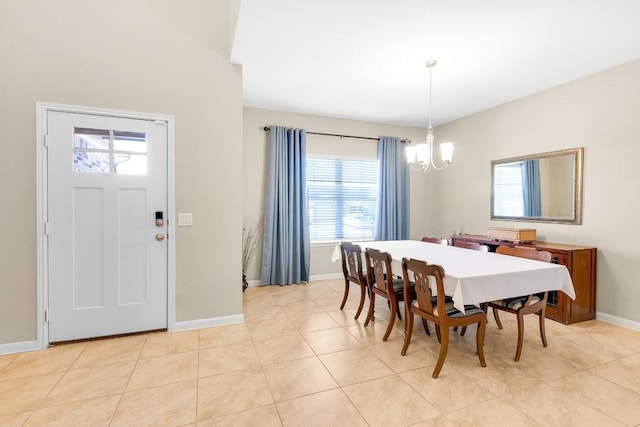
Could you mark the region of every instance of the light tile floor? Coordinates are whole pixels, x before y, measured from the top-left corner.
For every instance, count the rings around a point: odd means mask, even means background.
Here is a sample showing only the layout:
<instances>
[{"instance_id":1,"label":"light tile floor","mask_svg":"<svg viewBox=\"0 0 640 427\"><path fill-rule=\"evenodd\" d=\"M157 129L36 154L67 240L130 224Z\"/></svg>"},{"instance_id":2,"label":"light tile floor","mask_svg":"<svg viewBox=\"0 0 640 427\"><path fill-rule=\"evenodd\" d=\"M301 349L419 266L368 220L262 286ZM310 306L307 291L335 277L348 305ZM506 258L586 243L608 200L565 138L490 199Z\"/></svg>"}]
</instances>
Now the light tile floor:
<instances>
[{"instance_id":1,"label":"light tile floor","mask_svg":"<svg viewBox=\"0 0 640 427\"><path fill-rule=\"evenodd\" d=\"M490 317L485 340L486 369L480 367L475 351L475 328L470 328L465 337L453 332L447 360L438 380L430 377L440 348L435 335L427 336L418 320L407 356L401 357L404 322L398 321L387 343L381 341L390 314L384 302L376 307L376 321L364 328L365 311L358 320L353 319L357 306L358 290L353 288L345 310L338 310L343 290L343 280L329 280L291 286L251 287L243 294L245 323L176 333L155 333L56 346L43 351L0 356L0 426L361 426L475 426L524 425L592 426L640 425L640 333L595 320L568 326L547 320L548 349L541 346L535 318L527 318L525 345L520 363L514 362L516 327L514 316L502 315L505 330L499 330Z\"/></svg>"}]
</instances>

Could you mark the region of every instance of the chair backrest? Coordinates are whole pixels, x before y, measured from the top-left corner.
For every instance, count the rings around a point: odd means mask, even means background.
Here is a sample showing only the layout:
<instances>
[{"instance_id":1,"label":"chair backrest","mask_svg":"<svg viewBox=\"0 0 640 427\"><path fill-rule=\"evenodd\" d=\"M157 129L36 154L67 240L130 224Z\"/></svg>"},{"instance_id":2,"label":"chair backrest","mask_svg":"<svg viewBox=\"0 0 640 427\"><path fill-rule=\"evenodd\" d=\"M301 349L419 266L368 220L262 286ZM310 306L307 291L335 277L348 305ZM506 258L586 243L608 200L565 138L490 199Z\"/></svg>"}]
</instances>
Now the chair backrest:
<instances>
[{"instance_id":1,"label":"chair backrest","mask_svg":"<svg viewBox=\"0 0 640 427\"><path fill-rule=\"evenodd\" d=\"M445 239L430 237L424 237L420 240L423 242L435 243L437 244L448 245L448 241Z\"/></svg>"},{"instance_id":2,"label":"chair backrest","mask_svg":"<svg viewBox=\"0 0 640 427\"><path fill-rule=\"evenodd\" d=\"M476 242L458 241L457 241L454 246L467 249L476 250L484 252L488 252L489 251L489 247L487 245L483 245Z\"/></svg>"},{"instance_id":3,"label":"chair backrest","mask_svg":"<svg viewBox=\"0 0 640 427\"><path fill-rule=\"evenodd\" d=\"M496 248L496 253L501 254L525 258L546 262L551 262L552 258L552 254L547 251L540 251L534 248L521 246L510 247L503 245Z\"/></svg>"},{"instance_id":4,"label":"chair backrest","mask_svg":"<svg viewBox=\"0 0 640 427\"><path fill-rule=\"evenodd\" d=\"M342 268L345 279L361 284L365 283L362 265L362 251L360 246L347 242L342 242L340 243L342 258Z\"/></svg>"},{"instance_id":5,"label":"chair backrest","mask_svg":"<svg viewBox=\"0 0 640 427\"><path fill-rule=\"evenodd\" d=\"M368 282L372 288L376 288L376 290L387 294L389 289L393 289L393 277L391 267L391 257L389 253L370 248L366 248L365 253L367 276Z\"/></svg>"},{"instance_id":6,"label":"chair backrest","mask_svg":"<svg viewBox=\"0 0 640 427\"><path fill-rule=\"evenodd\" d=\"M405 295L409 293L410 279L409 272L413 276L413 280L417 303L420 310L428 313L433 314L432 298L433 294L430 284L430 277L435 280L437 297L437 313L442 317L443 313L446 317L445 298L445 294L443 282L444 270L441 266L434 264L429 264L420 260L403 258L402 263L403 276Z\"/></svg>"}]
</instances>

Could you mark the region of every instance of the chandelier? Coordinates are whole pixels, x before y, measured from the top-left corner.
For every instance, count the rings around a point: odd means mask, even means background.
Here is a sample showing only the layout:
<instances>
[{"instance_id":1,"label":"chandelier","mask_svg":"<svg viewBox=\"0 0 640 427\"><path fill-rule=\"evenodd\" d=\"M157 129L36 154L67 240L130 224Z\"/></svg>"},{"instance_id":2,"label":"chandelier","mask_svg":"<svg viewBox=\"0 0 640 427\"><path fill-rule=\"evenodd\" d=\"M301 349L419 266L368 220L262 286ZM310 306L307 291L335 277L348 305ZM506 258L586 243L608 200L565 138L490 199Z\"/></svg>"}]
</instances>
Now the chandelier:
<instances>
[{"instance_id":1,"label":"chandelier","mask_svg":"<svg viewBox=\"0 0 640 427\"><path fill-rule=\"evenodd\" d=\"M426 62L426 66L429 70L429 93L428 116L428 125L426 137L426 143L418 144L414 146L408 145L406 149L407 162L414 168L420 170L425 171L431 167L437 170L446 169L452 161L453 151L454 148L453 143L447 142L440 144L440 151L442 162L441 166L436 165L433 154L434 138L431 113L432 97L432 74L433 68L437 64L437 60L430 60Z\"/></svg>"}]
</instances>

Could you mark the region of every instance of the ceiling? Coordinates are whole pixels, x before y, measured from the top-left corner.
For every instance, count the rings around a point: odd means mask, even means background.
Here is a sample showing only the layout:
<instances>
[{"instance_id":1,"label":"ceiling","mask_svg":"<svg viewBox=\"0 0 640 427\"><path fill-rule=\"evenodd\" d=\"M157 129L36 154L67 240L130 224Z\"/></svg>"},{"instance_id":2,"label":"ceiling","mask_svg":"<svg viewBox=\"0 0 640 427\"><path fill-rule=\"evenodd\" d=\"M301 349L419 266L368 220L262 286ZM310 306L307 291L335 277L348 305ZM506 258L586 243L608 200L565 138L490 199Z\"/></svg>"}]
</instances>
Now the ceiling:
<instances>
[{"instance_id":1,"label":"ceiling","mask_svg":"<svg viewBox=\"0 0 640 427\"><path fill-rule=\"evenodd\" d=\"M428 70L425 66L426 60L435 59L439 62L433 70L433 124L438 125L635 59L640 58L640 0L635 0L337 0L242 0L232 52L232 61L243 65L244 106L405 125L426 126L428 110Z\"/></svg>"}]
</instances>

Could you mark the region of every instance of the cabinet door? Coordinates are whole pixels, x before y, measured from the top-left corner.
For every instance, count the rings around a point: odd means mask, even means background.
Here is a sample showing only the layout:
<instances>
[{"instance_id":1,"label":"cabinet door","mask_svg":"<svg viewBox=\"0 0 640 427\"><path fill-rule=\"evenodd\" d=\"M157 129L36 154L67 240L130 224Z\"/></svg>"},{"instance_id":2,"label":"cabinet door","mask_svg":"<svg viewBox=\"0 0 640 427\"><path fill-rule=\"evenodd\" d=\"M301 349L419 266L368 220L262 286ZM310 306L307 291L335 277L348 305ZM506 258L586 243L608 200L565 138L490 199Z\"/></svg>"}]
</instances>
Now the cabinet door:
<instances>
[{"instance_id":1,"label":"cabinet door","mask_svg":"<svg viewBox=\"0 0 640 427\"><path fill-rule=\"evenodd\" d=\"M546 311L546 317L566 324L568 323L567 317L568 309L568 298L563 292L559 291L548 291L548 297Z\"/></svg>"},{"instance_id":2,"label":"cabinet door","mask_svg":"<svg viewBox=\"0 0 640 427\"><path fill-rule=\"evenodd\" d=\"M595 265L595 252L588 250L580 250L572 252L571 268L570 272L576 294L576 298L571 304L569 315L576 321L591 319L595 318L595 280L596 276Z\"/></svg>"},{"instance_id":3,"label":"cabinet door","mask_svg":"<svg viewBox=\"0 0 640 427\"><path fill-rule=\"evenodd\" d=\"M569 306L570 302L567 296L562 291L549 291L548 296L546 312L546 317L567 324L567 316L570 310ZM537 248L541 250L549 250L552 254L552 262L555 263L566 266L571 274L570 258L567 253L555 251L543 248Z\"/></svg>"}]
</instances>

